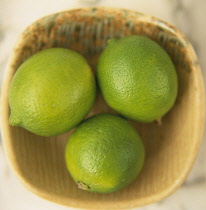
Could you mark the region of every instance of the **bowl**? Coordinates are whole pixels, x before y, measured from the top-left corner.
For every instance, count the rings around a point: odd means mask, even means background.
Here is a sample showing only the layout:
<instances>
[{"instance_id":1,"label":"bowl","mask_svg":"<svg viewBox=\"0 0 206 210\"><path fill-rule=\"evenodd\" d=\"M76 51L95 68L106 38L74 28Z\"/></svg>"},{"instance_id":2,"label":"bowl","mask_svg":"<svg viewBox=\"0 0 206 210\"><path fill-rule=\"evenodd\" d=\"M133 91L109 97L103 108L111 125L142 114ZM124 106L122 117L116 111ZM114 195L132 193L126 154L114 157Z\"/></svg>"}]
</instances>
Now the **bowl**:
<instances>
[{"instance_id":1,"label":"bowl","mask_svg":"<svg viewBox=\"0 0 206 210\"><path fill-rule=\"evenodd\" d=\"M14 171L24 185L32 192L48 200L70 207L92 209L128 209L145 205L159 201L173 193L184 181L191 169L197 155L200 145L203 132L205 107L203 81L196 54L187 38L173 26L159 19L136 12L124 9L99 7L95 8L84 8L65 11L49 15L38 20L26 28L20 37L12 53L3 85L1 101L1 116L2 136L7 156ZM71 132L49 138L37 136L20 127L11 127L8 122L10 111L8 100L8 94L11 80L19 66L29 57L37 52L47 48L58 47L69 48L78 52L87 59L95 74L98 56L106 46L109 39L122 37L136 34L145 35L156 41L167 51L176 67L179 87L177 99L172 109L161 119L161 123L156 122L150 123L141 123L130 121L141 135L146 149L146 160L142 171L133 183L124 189L114 193L106 194L92 193L78 189L67 170L64 159L65 144ZM103 112L115 113L106 105L99 91L94 106L87 117Z\"/></svg>"}]
</instances>

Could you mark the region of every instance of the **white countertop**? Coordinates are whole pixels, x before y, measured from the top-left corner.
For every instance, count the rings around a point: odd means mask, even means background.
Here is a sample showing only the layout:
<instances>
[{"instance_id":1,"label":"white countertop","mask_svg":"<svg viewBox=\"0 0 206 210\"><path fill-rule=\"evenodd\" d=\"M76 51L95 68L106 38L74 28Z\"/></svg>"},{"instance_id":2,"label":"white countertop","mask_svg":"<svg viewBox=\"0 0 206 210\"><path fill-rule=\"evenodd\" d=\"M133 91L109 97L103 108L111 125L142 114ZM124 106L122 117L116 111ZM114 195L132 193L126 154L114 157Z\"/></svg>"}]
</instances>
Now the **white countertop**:
<instances>
[{"instance_id":1,"label":"white countertop","mask_svg":"<svg viewBox=\"0 0 206 210\"><path fill-rule=\"evenodd\" d=\"M78 7L97 6L104 6L125 8L135 10L150 15L158 17L174 25L182 31L188 38L193 45L197 53L202 70L204 79L206 82L206 61L205 57L206 51L206 0L96 0L34 0L0 0L0 62L1 72L0 82L1 82L6 65L13 46L19 35L27 26L37 19L48 14L59 11ZM203 140L199 154L191 173L183 184L174 194L160 202L140 208L140 210L206 210L206 204L206 131L203 136ZM55 204L38 197L30 192L22 186L11 170L5 155L1 140L0 141L0 210L67 210L72 209Z\"/></svg>"}]
</instances>

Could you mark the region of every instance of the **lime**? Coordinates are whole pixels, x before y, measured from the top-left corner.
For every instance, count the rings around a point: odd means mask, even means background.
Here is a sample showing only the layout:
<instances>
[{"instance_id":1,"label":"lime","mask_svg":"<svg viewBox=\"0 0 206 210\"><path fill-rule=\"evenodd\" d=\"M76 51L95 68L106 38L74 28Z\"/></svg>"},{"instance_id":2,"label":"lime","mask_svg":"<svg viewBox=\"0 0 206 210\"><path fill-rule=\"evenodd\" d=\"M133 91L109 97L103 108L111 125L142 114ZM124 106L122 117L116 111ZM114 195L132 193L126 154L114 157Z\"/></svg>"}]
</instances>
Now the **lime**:
<instances>
[{"instance_id":1,"label":"lime","mask_svg":"<svg viewBox=\"0 0 206 210\"><path fill-rule=\"evenodd\" d=\"M143 144L136 130L124 119L118 116L110 114L99 114L89 118L77 127L70 137L66 146L65 155L66 164L69 171L74 180L78 185L79 188L92 192L105 193L110 193L122 189L131 183L137 176L140 172L143 166L145 153Z\"/></svg>"},{"instance_id":2,"label":"lime","mask_svg":"<svg viewBox=\"0 0 206 210\"><path fill-rule=\"evenodd\" d=\"M71 50L62 48L52 48L41 51L30 57L19 67L12 80L9 93L9 101L11 112L9 121L12 126L20 126L36 134L43 136L54 136L68 131L81 122L89 112L94 102L96 90L94 77L90 67L81 55Z\"/></svg>"},{"instance_id":3,"label":"lime","mask_svg":"<svg viewBox=\"0 0 206 210\"><path fill-rule=\"evenodd\" d=\"M98 67L97 74L98 82L104 98L110 107L127 118L144 122L150 122L160 118L170 110L174 104L177 94L178 85L177 82L177 76L175 68L167 52L158 44L154 41L144 36L133 35L135 36L129 36L119 39L113 39L109 41L107 46L100 56L98 63Z\"/></svg>"}]
</instances>

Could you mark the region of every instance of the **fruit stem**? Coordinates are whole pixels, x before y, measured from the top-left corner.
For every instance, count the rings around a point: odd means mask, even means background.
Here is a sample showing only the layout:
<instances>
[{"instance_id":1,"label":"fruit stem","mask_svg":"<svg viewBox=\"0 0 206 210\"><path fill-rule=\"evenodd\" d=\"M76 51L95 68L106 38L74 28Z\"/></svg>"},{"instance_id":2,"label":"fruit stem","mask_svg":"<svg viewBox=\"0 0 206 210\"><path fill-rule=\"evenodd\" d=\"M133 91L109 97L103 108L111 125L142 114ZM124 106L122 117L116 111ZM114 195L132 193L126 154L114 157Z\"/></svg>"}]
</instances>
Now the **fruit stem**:
<instances>
[{"instance_id":1,"label":"fruit stem","mask_svg":"<svg viewBox=\"0 0 206 210\"><path fill-rule=\"evenodd\" d=\"M80 181L78 181L77 184L78 184L78 188L79 188L83 190L89 190L90 188L88 185Z\"/></svg>"},{"instance_id":2,"label":"fruit stem","mask_svg":"<svg viewBox=\"0 0 206 210\"><path fill-rule=\"evenodd\" d=\"M160 126L162 125L162 118L157 118L159 119L156 119L157 124Z\"/></svg>"}]
</instances>

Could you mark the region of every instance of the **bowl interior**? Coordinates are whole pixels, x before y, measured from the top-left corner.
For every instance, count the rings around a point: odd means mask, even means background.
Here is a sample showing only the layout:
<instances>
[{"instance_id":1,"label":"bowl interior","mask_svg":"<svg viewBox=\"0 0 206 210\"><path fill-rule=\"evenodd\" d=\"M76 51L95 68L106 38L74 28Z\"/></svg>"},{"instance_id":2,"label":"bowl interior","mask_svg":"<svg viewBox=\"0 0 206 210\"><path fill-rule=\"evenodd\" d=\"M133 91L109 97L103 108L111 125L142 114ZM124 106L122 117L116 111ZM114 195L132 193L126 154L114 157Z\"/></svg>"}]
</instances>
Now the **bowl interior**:
<instances>
[{"instance_id":1,"label":"bowl interior","mask_svg":"<svg viewBox=\"0 0 206 210\"><path fill-rule=\"evenodd\" d=\"M104 207L106 209L117 209L130 208L143 205L160 200L172 193L184 180L191 168L198 151L203 128L204 98L201 74L195 54L190 44L184 36L173 27L158 19L135 12L122 9L102 8L86 8L72 10L50 15L38 20L27 28L22 34L14 50L2 92L2 126L4 143L10 161L19 178L31 191L47 199L64 205L82 208L95 209ZM31 133L22 128L9 126L8 121L9 116L8 93L10 82L17 69L28 57L41 50L53 47L63 47L72 49L82 54L88 61L95 73L98 56L107 44L107 40L135 34L146 35L159 43L170 55L176 67L179 83L179 93L174 107L162 118L161 123L139 123L131 121L143 139L146 150L146 160L142 172L130 186L118 192L103 195L79 190L71 178L66 168L64 158L64 146L71 132L55 137L47 138L38 136ZM103 112L115 113L106 105L99 92L95 104L88 116Z\"/></svg>"}]
</instances>

